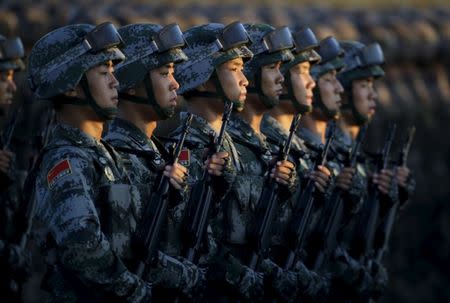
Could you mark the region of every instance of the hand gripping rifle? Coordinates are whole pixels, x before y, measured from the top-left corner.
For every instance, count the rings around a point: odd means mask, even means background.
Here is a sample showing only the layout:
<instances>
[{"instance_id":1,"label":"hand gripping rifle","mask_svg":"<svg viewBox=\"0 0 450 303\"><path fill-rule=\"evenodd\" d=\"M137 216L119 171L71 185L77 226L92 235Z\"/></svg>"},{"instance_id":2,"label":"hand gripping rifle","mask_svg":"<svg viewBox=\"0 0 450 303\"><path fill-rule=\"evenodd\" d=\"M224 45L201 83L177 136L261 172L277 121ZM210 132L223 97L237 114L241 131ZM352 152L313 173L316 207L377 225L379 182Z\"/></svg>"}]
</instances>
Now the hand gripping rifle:
<instances>
[{"instance_id":1,"label":"hand gripping rifle","mask_svg":"<svg viewBox=\"0 0 450 303\"><path fill-rule=\"evenodd\" d=\"M387 250L389 241L399 205L398 200L389 210L387 215L376 235L375 242L376 260L381 263L383 256ZM415 133L415 126L409 128L407 137L404 145L400 153L398 161L398 166L405 166L407 162L409 151L413 141Z\"/></svg>"},{"instance_id":2,"label":"hand gripping rifle","mask_svg":"<svg viewBox=\"0 0 450 303\"><path fill-rule=\"evenodd\" d=\"M337 235L342 221L344 210L344 206L343 197L344 191L337 188L333 195L328 202L327 209L323 217L326 221L318 227L323 229L319 232L321 236L321 243L313 264L314 270L319 270L335 249L337 242ZM355 168L357 163L358 155L367 129L367 125L363 125L359 131L352 149L349 156L346 160L345 167Z\"/></svg>"},{"instance_id":3,"label":"hand gripping rifle","mask_svg":"<svg viewBox=\"0 0 450 303\"><path fill-rule=\"evenodd\" d=\"M369 190L369 196L367 200L363 205L363 209L361 211L361 215L357 224L356 223L356 228L353 243L351 249L351 255L356 258L358 258L364 262L364 258L372 253L374 240L375 231L376 231L380 208L380 199L382 194L379 190L377 184L371 183ZM396 130L396 123L390 126L381 155L377 160L377 171L380 171L388 167L388 163L390 151Z\"/></svg>"},{"instance_id":4,"label":"hand gripping rifle","mask_svg":"<svg viewBox=\"0 0 450 303\"><path fill-rule=\"evenodd\" d=\"M307 228L311 219L315 193L315 187L313 179L309 179L302 193L296 202L291 223L292 242L290 244L290 249L284 268L288 270L294 266L304 246L305 239ZM336 125L332 124L328 130L327 139L321 154L317 157L311 172L319 166L325 165L327 159L327 155L330 149L330 145L334 138Z\"/></svg>"},{"instance_id":5,"label":"hand gripping rifle","mask_svg":"<svg viewBox=\"0 0 450 303\"><path fill-rule=\"evenodd\" d=\"M257 208L255 229L250 238L250 242L253 250L249 265L250 268L255 269L259 259L261 257L267 256L270 244L270 234L272 225L278 209L278 200L279 184L272 178L270 176L271 171L276 164L276 162L274 164L269 166L266 176L265 185L259 199ZM292 120L287 141L284 144L279 150L276 161L282 161L286 160L289 155L293 139L299 124L301 116L300 114L296 114Z\"/></svg>"},{"instance_id":6,"label":"hand gripping rifle","mask_svg":"<svg viewBox=\"0 0 450 303\"><path fill-rule=\"evenodd\" d=\"M142 221L138 226L135 236L135 243L138 254L137 257L138 262L136 272L137 275L141 277L145 274L146 265L150 263L157 253L160 232L167 216L167 210L169 202L168 196L169 194L170 178L163 175L155 191L152 195L150 201L146 204L143 212ZM171 165L177 163L181 152L193 118L192 114L188 114L187 118L183 126L182 134L175 146L172 154Z\"/></svg>"},{"instance_id":7,"label":"hand gripping rifle","mask_svg":"<svg viewBox=\"0 0 450 303\"><path fill-rule=\"evenodd\" d=\"M186 258L193 263L196 258L205 236L210 212L212 208L212 196L213 192L212 183L212 177L205 168L201 179L192 189L187 206L187 211L184 222L184 233L186 252ZM222 147L226 130L232 111L233 106L232 102L227 102L222 117L222 125L218 136L213 141L208 151L208 158L219 151Z\"/></svg>"}]
</instances>

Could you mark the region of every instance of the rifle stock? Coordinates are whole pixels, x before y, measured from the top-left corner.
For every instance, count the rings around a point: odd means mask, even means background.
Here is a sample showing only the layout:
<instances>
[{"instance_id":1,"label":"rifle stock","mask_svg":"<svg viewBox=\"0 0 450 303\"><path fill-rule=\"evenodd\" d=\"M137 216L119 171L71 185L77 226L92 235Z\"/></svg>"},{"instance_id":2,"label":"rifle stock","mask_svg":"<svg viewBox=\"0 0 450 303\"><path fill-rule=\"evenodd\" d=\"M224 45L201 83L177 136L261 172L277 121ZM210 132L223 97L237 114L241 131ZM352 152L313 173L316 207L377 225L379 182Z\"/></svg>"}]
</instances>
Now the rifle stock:
<instances>
[{"instance_id":1,"label":"rifle stock","mask_svg":"<svg viewBox=\"0 0 450 303\"><path fill-rule=\"evenodd\" d=\"M376 261L381 262L383 257L385 253L388 249L389 239L390 239L394 223L397 213L399 205L398 200L389 210L387 215L381 226L376 239L375 243L376 257ZM415 126L409 128L407 137L404 145L400 153L399 158L397 162L398 166L405 166L407 162L409 151L413 141L415 133Z\"/></svg>"},{"instance_id":2,"label":"rifle stock","mask_svg":"<svg viewBox=\"0 0 450 303\"><path fill-rule=\"evenodd\" d=\"M315 186L313 180L309 179L303 192L297 200L291 224L291 229L293 241L284 266L285 269L291 269L294 265L304 245L307 227L311 219L313 205L314 203ZM322 152L317 158L311 171L315 169L320 165L323 166L326 162L331 143L334 138L336 125L332 124L328 132L326 142Z\"/></svg>"},{"instance_id":3,"label":"rifle stock","mask_svg":"<svg viewBox=\"0 0 450 303\"><path fill-rule=\"evenodd\" d=\"M168 200L168 196L170 185L170 178L163 175L156 190L152 196L150 201L145 206L142 218L143 219L136 232L136 244L139 257L138 256L139 261L136 270L136 274L141 277L144 275L147 264L151 263L152 258L156 255L157 251L160 232L163 224L167 216ZM188 114L187 118L183 126L182 134L177 143L172 154L171 165L177 163L184 144L185 139L189 131L192 120L192 114Z\"/></svg>"},{"instance_id":4,"label":"rifle stock","mask_svg":"<svg viewBox=\"0 0 450 303\"><path fill-rule=\"evenodd\" d=\"M212 207L212 196L213 192L211 176L205 168L200 182L194 186L188 202L184 225L186 258L193 263L196 258L207 228L209 215ZM208 158L222 149L225 133L233 108L233 102L227 102L222 117L222 124L219 134L215 139L211 147L208 152Z\"/></svg>"},{"instance_id":5,"label":"rifle stock","mask_svg":"<svg viewBox=\"0 0 450 303\"><path fill-rule=\"evenodd\" d=\"M270 228L273 222L278 209L278 198L279 184L273 179L269 177L274 165L271 165L268 169L267 173L266 186L264 186L258 202L258 206L256 214L256 226L255 231L250 238L250 242L253 248L251 259L248 266L253 269L256 268L259 258L267 255L270 244ZM277 161L285 161L289 155L295 133L300 121L301 115L297 113L293 118L290 128L288 138L282 147L280 147L277 157Z\"/></svg>"},{"instance_id":6,"label":"rifle stock","mask_svg":"<svg viewBox=\"0 0 450 303\"><path fill-rule=\"evenodd\" d=\"M337 189L333 194L328 203L328 209L331 209L324 216L326 221L321 228L320 234L324 240L321 245L313 263L314 270L318 270L323 267L324 264L336 247L337 239L337 235L342 221L344 210L343 196L344 192L343 190ZM356 166L358 154L367 129L367 125L363 125L359 131L350 154L345 164L345 167L350 167L355 168Z\"/></svg>"},{"instance_id":7,"label":"rifle stock","mask_svg":"<svg viewBox=\"0 0 450 303\"><path fill-rule=\"evenodd\" d=\"M372 183L369 189L369 196L363 207L359 221L356 227L356 231L351 250L353 256L363 261L364 258L372 253L375 233L380 209L380 198L382 194L379 190L377 185ZM390 126L381 155L377 162L377 171L388 168L388 163L390 151L396 130L396 123Z\"/></svg>"}]
</instances>

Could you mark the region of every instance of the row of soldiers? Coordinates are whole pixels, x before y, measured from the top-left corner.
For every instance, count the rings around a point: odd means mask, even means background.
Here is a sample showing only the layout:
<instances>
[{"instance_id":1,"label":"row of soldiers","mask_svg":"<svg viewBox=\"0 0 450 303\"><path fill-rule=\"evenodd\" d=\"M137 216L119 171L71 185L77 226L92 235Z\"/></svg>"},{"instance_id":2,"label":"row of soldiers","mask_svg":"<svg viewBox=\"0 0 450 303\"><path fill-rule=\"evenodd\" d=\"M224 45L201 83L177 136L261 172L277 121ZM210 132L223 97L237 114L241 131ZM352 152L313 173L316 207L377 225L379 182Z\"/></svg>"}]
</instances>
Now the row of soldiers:
<instances>
[{"instance_id":1,"label":"row of soldiers","mask_svg":"<svg viewBox=\"0 0 450 303\"><path fill-rule=\"evenodd\" d=\"M398 160L390 154L396 126L391 128L383 148L377 153L362 152L364 134L377 106L374 81L383 76L384 54L377 43L365 45L356 41L338 41L331 36L319 42L309 28L293 32L287 27L275 28L267 24L213 23L192 27L183 33L178 25L132 24L117 29L107 21L99 25L75 24L53 30L35 43L28 58L28 83L36 99L51 101L53 117L48 125L42 150L35 158L23 188L14 182L12 171L14 155L9 149L10 128L3 130L0 163L2 175L2 211L7 209L0 243L2 261L8 269L1 286L10 301L20 300L20 288L27 275L30 247L37 247L48 268L40 286L49 293L50 302L93 302L204 301L209 302L258 301L365 302L380 298L387 284L387 274L382 262L397 211L408 199L414 189L414 181L406 164L412 130ZM19 38L5 39L0 38L1 104L10 104L15 91L14 72L23 68L23 47ZM173 117L179 100L177 94L182 95L186 105L175 128L163 136L154 136L158 122ZM21 201L10 202L7 197L11 190L24 192Z\"/></svg>"}]
</instances>

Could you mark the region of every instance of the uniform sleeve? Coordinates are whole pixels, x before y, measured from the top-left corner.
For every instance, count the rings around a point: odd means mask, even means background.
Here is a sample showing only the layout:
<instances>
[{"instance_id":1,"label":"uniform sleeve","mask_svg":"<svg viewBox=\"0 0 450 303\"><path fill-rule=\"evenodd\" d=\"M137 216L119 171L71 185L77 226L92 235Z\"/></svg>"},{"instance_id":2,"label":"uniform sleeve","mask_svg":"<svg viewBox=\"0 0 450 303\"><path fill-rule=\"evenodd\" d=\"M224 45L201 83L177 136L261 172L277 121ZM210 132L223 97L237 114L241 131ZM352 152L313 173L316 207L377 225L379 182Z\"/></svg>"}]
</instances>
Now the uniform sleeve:
<instances>
[{"instance_id":1,"label":"uniform sleeve","mask_svg":"<svg viewBox=\"0 0 450 303\"><path fill-rule=\"evenodd\" d=\"M151 286L129 271L124 265L118 256L114 253L108 240L102 232L99 217L94 202L94 186L95 170L90 161L76 154L66 154L66 158L62 160L56 160L50 159L48 169L44 169L45 175L41 176L41 186L44 190L44 197L40 209L41 215L46 223L50 233L56 243L56 248L60 264L64 270L77 277L79 281L92 289L105 292L129 302L139 302L148 301L151 296Z\"/></svg>"}]
</instances>

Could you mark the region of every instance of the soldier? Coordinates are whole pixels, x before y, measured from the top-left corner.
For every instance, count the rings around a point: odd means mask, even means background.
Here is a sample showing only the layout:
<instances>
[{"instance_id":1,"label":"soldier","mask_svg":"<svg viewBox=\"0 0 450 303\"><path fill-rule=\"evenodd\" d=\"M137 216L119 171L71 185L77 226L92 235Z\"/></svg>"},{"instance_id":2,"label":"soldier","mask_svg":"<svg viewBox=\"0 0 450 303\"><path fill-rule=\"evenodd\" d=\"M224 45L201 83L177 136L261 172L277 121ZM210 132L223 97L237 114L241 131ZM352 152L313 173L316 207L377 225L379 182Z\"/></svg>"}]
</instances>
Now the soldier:
<instances>
[{"instance_id":1,"label":"soldier","mask_svg":"<svg viewBox=\"0 0 450 303\"><path fill-rule=\"evenodd\" d=\"M12 243L17 242L18 232L18 213L20 194L20 183L18 174L15 163L15 156L11 149L11 140L14 130L19 118L20 111L17 108L15 115L11 115L9 123L1 129L0 146L0 256L0 262L5 271L0 280L0 292L5 299L10 302L20 301L18 289L11 289L12 281L21 282L28 276L29 255L19 246ZM13 98L16 91L16 85L14 79L15 72L22 71L25 67L22 60L24 56L24 50L20 37L8 39L0 35L0 116L7 114L12 106Z\"/></svg>"},{"instance_id":2,"label":"soldier","mask_svg":"<svg viewBox=\"0 0 450 303\"><path fill-rule=\"evenodd\" d=\"M349 150L361 126L368 123L375 112L377 95L373 86L374 80L379 77L384 76L384 72L379 65L384 62L383 53L378 44L366 46L357 42L351 41L349 42L341 42L341 46L345 51L345 67L343 72L337 76L344 88L342 112L342 117L338 123L335 145L336 150ZM357 300L368 296L379 297L387 283L387 276L384 267L374 260L368 263L360 263L357 256L351 254L353 246L352 242L356 229L358 218L363 218L362 212L345 222L339 236L339 245L333 257L330 268L334 275L332 298L338 302L345 302L351 297ZM372 177L369 176L370 170L367 164L367 156L360 160L357 166L357 175L362 177L364 186L357 186L353 185L350 191L367 201L367 188L369 179L377 186L379 191L392 200L397 199L397 191L392 182L393 173L390 169L372 173ZM400 186L404 186L409 176L409 170L405 168L397 169L396 180Z\"/></svg>"},{"instance_id":3,"label":"soldier","mask_svg":"<svg viewBox=\"0 0 450 303\"><path fill-rule=\"evenodd\" d=\"M104 122L116 116L118 99L117 90L118 82L113 73L115 64L126 59L118 47L123 42L113 24L106 22L95 27L87 24L75 24L56 29L43 37L34 45L29 58L29 83L37 99L51 99L58 119L46 146L38 159L30 180L34 180L34 191L33 195L35 227L42 241L48 269L42 285L50 293L50 302L149 302L152 294L152 285L131 272L127 267L133 255L130 245L130 238L136 227L137 217L141 204L138 191L132 186L120 159L111 146L101 140Z\"/></svg>"},{"instance_id":4,"label":"soldier","mask_svg":"<svg viewBox=\"0 0 450 303\"><path fill-rule=\"evenodd\" d=\"M315 81L311 78L309 70L311 65L319 62L320 57L314 50L318 43L314 34L309 28L293 33L295 47L293 51L294 55L294 60L285 63L280 67L286 79L284 86L284 94L281 95L279 105L273 107L263 120L262 129L270 142L279 147L280 138L286 140L291 120L296 113L305 114L311 110L312 90L315 86ZM314 182L317 190L315 195L316 199L323 200L330 187L330 170L324 166L312 167L312 163L308 159L310 152L299 137L295 135L291 155L295 162L297 173L301 179L302 184L293 197L282 205L276 228L277 232L273 237L272 258L277 264L284 266L286 262L290 248L288 244L294 240L290 230L290 224L294 217L300 214L293 214L302 192L301 187L310 177ZM265 270L270 272L275 282L284 287L284 292L288 289L296 289L297 293L284 299L294 300L299 297L305 300L320 301L327 292L327 279L306 268L303 262L299 261L292 269L283 271L272 264ZM314 226L316 218L308 229L309 231ZM317 213L314 217L318 217Z\"/></svg>"},{"instance_id":5,"label":"soldier","mask_svg":"<svg viewBox=\"0 0 450 303\"><path fill-rule=\"evenodd\" d=\"M290 61L293 57L289 49L293 47L292 37L290 31L287 27L274 28L266 24L246 24L245 27L252 41L250 48L254 56L245 66L244 72L246 76L250 80L249 91L243 110L234 114L230 123L229 132L234 141L242 162L242 172L237 175L235 185L237 193L237 200L228 199L225 205L225 214L224 223L227 228L225 236L225 244L243 264L249 264L253 250L249 243L249 238L255 219L255 214L260 202L262 190L265 183L268 167L277 159L272 159L269 146L260 130L260 126L264 112L276 104L281 93L281 84L284 79L279 70L282 62ZM271 182L277 182L282 186L279 190L280 201L285 201L296 189L295 165L291 162L286 160L277 162L271 172Z\"/></svg>"},{"instance_id":6,"label":"soldier","mask_svg":"<svg viewBox=\"0 0 450 303\"><path fill-rule=\"evenodd\" d=\"M236 178L242 171L242 163L233 141L225 129L222 149L205 161L205 149L211 147L211 137L220 132L225 105L232 103L236 110L242 110L246 96L246 89L248 82L243 73L244 61L251 58L252 54L246 46L250 41L247 33L241 23L235 22L225 26L215 23L193 27L185 32L185 36L188 46L185 50L190 60L181 64L176 71L176 78L181 84L180 92L187 101L187 110L194 115L190 133L186 139L190 157L184 161L189 170L188 183L192 189L191 196L201 184L205 162L207 170L212 177L213 184L212 213L209 219L208 236L209 242L205 245L203 254L207 257L205 261L209 267L207 275L210 283L208 287L208 301L228 302L232 298L240 297L246 300L253 300L261 297L262 289L262 276L241 263L224 244L227 226L223 226L224 206L227 201L237 201L239 193ZM179 136L181 129L177 129L172 134L173 138ZM190 197L190 202L197 203L196 197ZM182 121L187 113L181 113ZM204 263L205 258L201 258L199 263ZM186 220L192 219L186 216Z\"/></svg>"},{"instance_id":7,"label":"soldier","mask_svg":"<svg viewBox=\"0 0 450 303\"><path fill-rule=\"evenodd\" d=\"M152 193L156 188L161 174L170 178L171 188L169 195L171 208L165 227L165 233L161 238L160 248L163 252L175 257L180 255L179 224L180 220L179 216L183 207L181 201L187 175L187 168L178 163L171 165L166 164L156 144L163 148L162 144L152 137L158 121L169 118L173 115L176 104L176 90L180 87L174 77L175 64L186 61L187 57L182 50L184 43L183 35L177 24L173 24L163 27L153 24L132 24L119 29L119 33L123 39L125 44L123 51L128 60L116 67L116 74L120 83L119 90L119 108L118 117L112 121L104 138L108 142L118 151L123 158L132 183L138 187L143 203L151 203ZM192 297L202 282L203 273L194 265L186 260L179 261L160 252L158 265L152 269L151 275L153 283L167 289L176 289ZM160 281L166 281L159 276L165 267L170 270L164 270L172 273L172 277L168 279L171 283L159 285Z\"/></svg>"}]
</instances>

